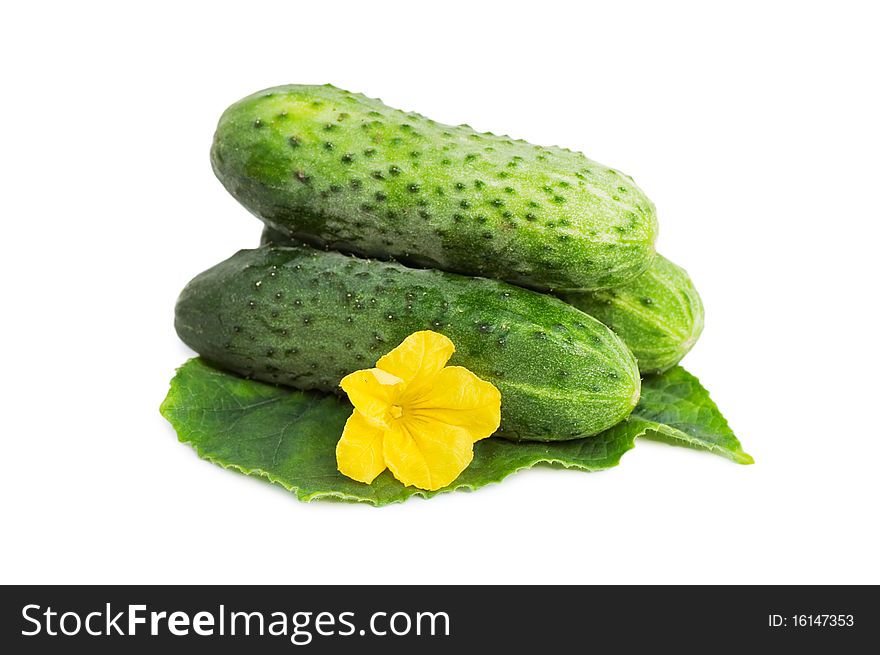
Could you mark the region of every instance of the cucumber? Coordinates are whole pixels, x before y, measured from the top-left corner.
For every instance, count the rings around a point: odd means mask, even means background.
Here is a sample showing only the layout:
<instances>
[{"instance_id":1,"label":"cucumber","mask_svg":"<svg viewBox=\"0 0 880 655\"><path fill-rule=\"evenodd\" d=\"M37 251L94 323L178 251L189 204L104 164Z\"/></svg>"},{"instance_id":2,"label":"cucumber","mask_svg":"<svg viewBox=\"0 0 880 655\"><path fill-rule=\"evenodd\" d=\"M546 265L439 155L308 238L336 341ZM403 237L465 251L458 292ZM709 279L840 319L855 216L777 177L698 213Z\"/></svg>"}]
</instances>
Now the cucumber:
<instances>
[{"instance_id":1,"label":"cucumber","mask_svg":"<svg viewBox=\"0 0 880 655\"><path fill-rule=\"evenodd\" d=\"M704 321L704 311L700 297L687 271L658 254L649 270L626 285L606 290L559 294L562 299L601 321L621 337L637 358L640 371L644 374L662 372L678 363L690 350L702 332Z\"/></svg>"},{"instance_id":2,"label":"cucumber","mask_svg":"<svg viewBox=\"0 0 880 655\"><path fill-rule=\"evenodd\" d=\"M450 364L461 365L494 384L502 393L501 437L544 441L563 440L595 434L625 419L639 399L640 379L635 359L620 339L602 323L555 298L493 280L467 277L428 269L410 269L398 263L362 259L306 247L265 246L255 250L243 250L192 280L177 300L175 326L181 339L206 359L243 376L299 388L338 392L340 379L353 371L373 367L376 361L415 331L428 329L446 334L457 347Z\"/></svg>"},{"instance_id":3,"label":"cucumber","mask_svg":"<svg viewBox=\"0 0 880 655\"><path fill-rule=\"evenodd\" d=\"M406 264L492 278L542 290L576 290L604 288L621 285L647 269L653 258L657 227L654 206L628 176L590 160L582 154L555 147L544 147L459 126L442 125L417 114L392 109L379 101L332 87L288 85L265 90L238 101L223 113L215 134L210 157L217 177L238 201L269 225L302 241L357 255L402 261Z\"/></svg>"},{"instance_id":4,"label":"cucumber","mask_svg":"<svg viewBox=\"0 0 880 655\"><path fill-rule=\"evenodd\" d=\"M260 246L270 245L293 246L299 245L297 241L288 235L269 226L264 226L261 235L260 242Z\"/></svg>"},{"instance_id":5,"label":"cucumber","mask_svg":"<svg viewBox=\"0 0 880 655\"><path fill-rule=\"evenodd\" d=\"M658 254L647 271L626 285L612 289L589 292L576 292L560 293L559 297L610 327L628 346L637 359L641 374L647 374L663 372L678 363L690 350L701 334L704 322L704 309L699 295L687 271ZM269 227L264 227L260 244L292 245L293 241L290 237Z\"/></svg>"}]
</instances>

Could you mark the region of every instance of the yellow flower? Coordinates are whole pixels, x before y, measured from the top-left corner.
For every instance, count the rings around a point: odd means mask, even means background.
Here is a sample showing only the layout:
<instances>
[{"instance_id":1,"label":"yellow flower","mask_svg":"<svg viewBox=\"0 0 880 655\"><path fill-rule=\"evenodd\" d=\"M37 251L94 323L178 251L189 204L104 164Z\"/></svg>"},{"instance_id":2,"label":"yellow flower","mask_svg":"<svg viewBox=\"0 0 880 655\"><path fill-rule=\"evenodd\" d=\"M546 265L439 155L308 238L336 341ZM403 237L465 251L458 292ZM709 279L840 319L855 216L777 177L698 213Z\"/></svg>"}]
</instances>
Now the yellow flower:
<instances>
[{"instance_id":1,"label":"yellow flower","mask_svg":"<svg viewBox=\"0 0 880 655\"><path fill-rule=\"evenodd\" d=\"M409 336L398 346L377 361L375 368L357 371L343 378L340 384L355 408L347 422L336 450L337 464L340 472L348 477L369 484L387 467L402 484L434 491L449 484L472 462L474 442L490 436L498 429L500 421L500 391L461 366L445 366L455 349L451 339L432 331L420 331Z\"/></svg>"}]
</instances>

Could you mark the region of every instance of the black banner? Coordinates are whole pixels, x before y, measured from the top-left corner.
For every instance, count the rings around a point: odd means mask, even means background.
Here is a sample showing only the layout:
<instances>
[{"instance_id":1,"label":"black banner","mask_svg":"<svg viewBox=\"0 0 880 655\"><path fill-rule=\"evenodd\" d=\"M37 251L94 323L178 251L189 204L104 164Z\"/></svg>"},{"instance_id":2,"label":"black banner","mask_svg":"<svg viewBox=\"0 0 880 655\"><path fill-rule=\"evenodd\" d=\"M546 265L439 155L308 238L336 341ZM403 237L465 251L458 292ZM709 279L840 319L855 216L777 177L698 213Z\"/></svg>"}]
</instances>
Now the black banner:
<instances>
[{"instance_id":1,"label":"black banner","mask_svg":"<svg viewBox=\"0 0 880 655\"><path fill-rule=\"evenodd\" d=\"M161 648L163 653L191 652L193 647L231 646L263 653L333 653L382 648L382 652L439 653L458 648L540 652L587 651L604 644L625 652L647 645L705 652L713 647L805 647L846 652L879 636L880 605L873 587L575 587L441 587L217 586L195 587L139 586L24 586L2 588L2 644L5 653L60 653L83 647L90 653L119 653L130 647Z\"/></svg>"}]
</instances>

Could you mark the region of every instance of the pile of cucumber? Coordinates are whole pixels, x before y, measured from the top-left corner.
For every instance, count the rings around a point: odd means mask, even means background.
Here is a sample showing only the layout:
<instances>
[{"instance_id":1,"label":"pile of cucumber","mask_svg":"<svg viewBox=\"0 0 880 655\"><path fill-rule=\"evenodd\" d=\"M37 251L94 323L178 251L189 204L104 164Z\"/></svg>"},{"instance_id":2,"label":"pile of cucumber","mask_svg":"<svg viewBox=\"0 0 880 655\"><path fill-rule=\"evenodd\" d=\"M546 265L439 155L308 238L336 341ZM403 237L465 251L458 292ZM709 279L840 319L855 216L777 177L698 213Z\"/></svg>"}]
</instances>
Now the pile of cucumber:
<instances>
[{"instance_id":1,"label":"pile of cucumber","mask_svg":"<svg viewBox=\"0 0 880 655\"><path fill-rule=\"evenodd\" d=\"M566 149L539 146L463 126L451 127L336 87L290 85L261 91L230 106L221 117L210 154L214 171L227 190L266 225L260 248L241 251L195 278L183 291L176 306L176 329L181 338L206 360L245 377L307 390L339 393L338 381L352 371L367 368L411 333L427 328L447 335L458 346L451 364L462 365L497 386L502 394L502 423L497 436L518 440L568 440L597 434L626 418L639 401L641 374L661 372L675 365L694 344L703 326L703 308L687 272L655 253L656 220L654 206L629 176Z\"/></svg>"}]
</instances>

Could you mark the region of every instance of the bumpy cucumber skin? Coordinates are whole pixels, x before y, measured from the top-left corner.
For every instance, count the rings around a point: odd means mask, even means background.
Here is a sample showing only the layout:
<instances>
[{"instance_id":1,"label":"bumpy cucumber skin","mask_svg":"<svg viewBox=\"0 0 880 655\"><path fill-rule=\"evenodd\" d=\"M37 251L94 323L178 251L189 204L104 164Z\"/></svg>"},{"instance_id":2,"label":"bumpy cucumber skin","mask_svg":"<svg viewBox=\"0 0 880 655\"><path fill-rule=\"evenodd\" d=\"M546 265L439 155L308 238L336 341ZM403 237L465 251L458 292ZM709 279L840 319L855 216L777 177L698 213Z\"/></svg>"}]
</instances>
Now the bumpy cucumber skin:
<instances>
[{"instance_id":1,"label":"bumpy cucumber skin","mask_svg":"<svg viewBox=\"0 0 880 655\"><path fill-rule=\"evenodd\" d=\"M617 288L590 292L576 292L560 293L559 297L608 326L623 340L637 358L640 372L646 374L662 372L677 364L691 349L701 334L704 323L704 311L701 299L689 275L685 270L658 254L647 271L627 284ZM293 245L290 237L267 226L262 231L261 244Z\"/></svg>"},{"instance_id":2,"label":"bumpy cucumber skin","mask_svg":"<svg viewBox=\"0 0 880 655\"><path fill-rule=\"evenodd\" d=\"M496 385L502 393L502 420L499 437L545 441L562 440L595 434L627 417L639 398L640 379L635 359L620 339L601 323L555 298L493 280L460 276L434 270L408 268L398 263L362 259L315 249L267 246L254 250L244 250L192 280L177 301L175 326L182 340L205 358L242 375L299 388L340 393L338 382L349 372L374 366L376 361L414 331L429 329L448 335L457 347L450 363L463 366Z\"/></svg>"},{"instance_id":3,"label":"bumpy cucumber skin","mask_svg":"<svg viewBox=\"0 0 880 655\"><path fill-rule=\"evenodd\" d=\"M662 372L677 364L690 350L701 334L704 323L704 311L701 299L690 277L685 270L658 254L649 270L626 285L612 289L589 292L567 293L560 294L561 298L607 325L626 343L637 358L640 371L645 374Z\"/></svg>"},{"instance_id":4,"label":"bumpy cucumber skin","mask_svg":"<svg viewBox=\"0 0 880 655\"><path fill-rule=\"evenodd\" d=\"M302 241L362 256L397 259L411 265L499 279L535 289L597 289L621 285L647 269L653 258L657 226L654 206L629 177L566 149L536 146L521 140L439 124L418 114L395 110L376 100L329 86L287 86L266 89L229 106L219 121L210 155L215 173L232 195L265 223Z\"/></svg>"}]
</instances>

